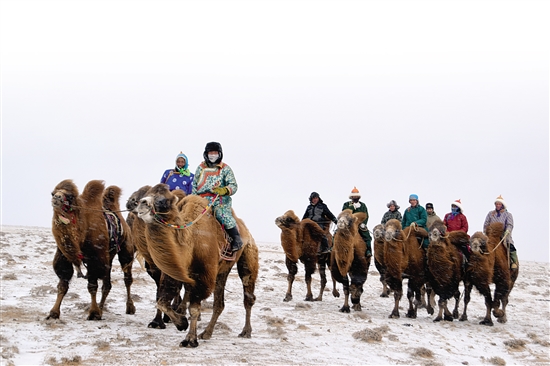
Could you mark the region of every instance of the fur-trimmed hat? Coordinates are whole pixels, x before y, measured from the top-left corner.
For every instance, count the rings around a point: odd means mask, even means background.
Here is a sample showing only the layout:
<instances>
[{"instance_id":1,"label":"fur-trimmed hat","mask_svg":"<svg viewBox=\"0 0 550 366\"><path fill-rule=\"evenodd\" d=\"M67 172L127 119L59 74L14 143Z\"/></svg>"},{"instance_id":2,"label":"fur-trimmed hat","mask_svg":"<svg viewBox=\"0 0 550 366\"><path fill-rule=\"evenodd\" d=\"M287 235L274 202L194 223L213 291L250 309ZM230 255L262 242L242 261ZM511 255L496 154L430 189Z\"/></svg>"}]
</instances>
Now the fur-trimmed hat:
<instances>
[{"instance_id":1,"label":"fur-trimmed hat","mask_svg":"<svg viewBox=\"0 0 550 366\"><path fill-rule=\"evenodd\" d=\"M414 199L418 201L418 195L416 194L412 194L409 196L409 200Z\"/></svg>"},{"instance_id":2,"label":"fur-trimmed hat","mask_svg":"<svg viewBox=\"0 0 550 366\"><path fill-rule=\"evenodd\" d=\"M460 212L463 212L463 208L461 202L461 200L459 199L451 203L451 207L453 205L459 208Z\"/></svg>"},{"instance_id":3,"label":"fur-trimmed hat","mask_svg":"<svg viewBox=\"0 0 550 366\"><path fill-rule=\"evenodd\" d=\"M359 197L360 199L361 195L358 189L354 186L354 187L351 192L349 196L350 200L353 197Z\"/></svg>"},{"instance_id":4,"label":"fur-trimmed hat","mask_svg":"<svg viewBox=\"0 0 550 366\"><path fill-rule=\"evenodd\" d=\"M502 196L500 195L495 199L495 203L499 202L505 207L503 208L507 208L507 205L504 200Z\"/></svg>"},{"instance_id":5,"label":"fur-trimmed hat","mask_svg":"<svg viewBox=\"0 0 550 366\"><path fill-rule=\"evenodd\" d=\"M204 154L203 152L203 157L205 161L208 166L212 166L221 162L223 158L223 152L221 144L218 142L208 142L205 147ZM210 152L211 151L217 151L219 154L219 158L213 163L210 162L208 158L208 152Z\"/></svg>"},{"instance_id":6,"label":"fur-trimmed hat","mask_svg":"<svg viewBox=\"0 0 550 366\"><path fill-rule=\"evenodd\" d=\"M388 209L391 205L394 205L397 211L400 207L396 202L395 200L392 200L388 203L387 204Z\"/></svg>"},{"instance_id":7,"label":"fur-trimmed hat","mask_svg":"<svg viewBox=\"0 0 550 366\"><path fill-rule=\"evenodd\" d=\"M184 153L180 151L181 152L177 155L176 160L176 164L177 162L177 161L180 157L184 159L185 160L185 164L183 168L183 169L187 169L188 167L188 161L187 157Z\"/></svg>"}]
</instances>

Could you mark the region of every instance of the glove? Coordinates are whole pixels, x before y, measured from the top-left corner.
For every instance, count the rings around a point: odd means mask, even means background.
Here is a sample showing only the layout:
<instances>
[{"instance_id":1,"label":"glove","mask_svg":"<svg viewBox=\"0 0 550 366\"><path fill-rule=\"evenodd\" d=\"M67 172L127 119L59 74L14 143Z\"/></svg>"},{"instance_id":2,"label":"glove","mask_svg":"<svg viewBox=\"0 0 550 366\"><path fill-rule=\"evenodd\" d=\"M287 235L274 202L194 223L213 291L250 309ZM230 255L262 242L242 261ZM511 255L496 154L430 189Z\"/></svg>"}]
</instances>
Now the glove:
<instances>
[{"instance_id":1,"label":"glove","mask_svg":"<svg viewBox=\"0 0 550 366\"><path fill-rule=\"evenodd\" d=\"M360 230L365 231L367 230L367 226L363 223L362 222L359 226Z\"/></svg>"},{"instance_id":2,"label":"glove","mask_svg":"<svg viewBox=\"0 0 550 366\"><path fill-rule=\"evenodd\" d=\"M229 193L229 189L226 187L216 187L212 189L212 192L216 194L221 196L228 195Z\"/></svg>"},{"instance_id":3,"label":"glove","mask_svg":"<svg viewBox=\"0 0 550 366\"><path fill-rule=\"evenodd\" d=\"M509 236L511 234L510 230L507 229L504 233L504 237Z\"/></svg>"}]
</instances>

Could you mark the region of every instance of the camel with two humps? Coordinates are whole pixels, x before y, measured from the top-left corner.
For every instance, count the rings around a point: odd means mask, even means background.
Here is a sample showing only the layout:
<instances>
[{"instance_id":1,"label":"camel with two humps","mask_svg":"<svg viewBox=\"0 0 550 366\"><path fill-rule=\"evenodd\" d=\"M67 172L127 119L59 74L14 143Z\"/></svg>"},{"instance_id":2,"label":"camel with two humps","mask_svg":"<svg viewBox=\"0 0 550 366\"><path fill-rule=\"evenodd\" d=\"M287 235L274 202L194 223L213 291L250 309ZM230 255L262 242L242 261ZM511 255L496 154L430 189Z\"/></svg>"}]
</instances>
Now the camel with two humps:
<instances>
[{"instance_id":1,"label":"camel with two humps","mask_svg":"<svg viewBox=\"0 0 550 366\"><path fill-rule=\"evenodd\" d=\"M141 199L137 209L138 215L146 224L145 233L148 249L153 261L163 273L178 281L182 282L189 300L189 321L166 304L158 304L160 310L167 314L178 328L189 329L187 335L179 345L183 347L198 347L198 338L210 340L217 320L225 307L224 294L226 282L230 271L235 264L242 282L245 312L245 324L239 337L251 338L252 329L250 321L252 308L256 298L254 293L258 272L258 249L252 236L242 220L234 216L244 245L236 254L235 260L231 261L221 260L220 251L226 244L226 238L221 226L211 212L209 202L203 197L192 195L179 199L163 184L158 184L149 190L145 197ZM210 321L202 333L197 336L197 323L201 310L201 301L209 297L214 292L213 311Z\"/></svg>"},{"instance_id":2,"label":"camel with two humps","mask_svg":"<svg viewBox=\"0 0 550 366\"><path fill-rule=\"evenodd\" d=\"M287 279L288 285L284 300L283 301L287 302L292 300L292 288L295 277L298 271L298 260L304 264L305 274L305 279L307 290L305 301L322 301L323 293L327 283L326 274L326 268L330 263L330 253L317 254L323 237L325 234L331 244L332 238L328 230L324 230L315 222L309 219L300 220L291 209L279 217L275 218L275 223L281 230L281 245L285 253L285 262L288 272ZM318 268L321 280L319 295L314 299L311 286L313 272ZM339 294L335 287L335 283L333 278L333 295L338 298Z\"/></svg>"},{"instance_id":3,"label":"camel with two humps","mask_svg":"<svg viewBox=\"0 0 550 366\"><path fill-rule=\"evenodd\" d=\"M433 322L438 322L442 320L452 321L460 316L458 311L460 295L459 285L463 280L464 273L463 266L464 257L458 248L463 244L467 244L469 240L469 236L464 232L458 231L447 233L445 224L440 220L436 220L429 229L430 243L427 250L428 278L432 289L439 298L438 302L439 312ZM448 308L447 303L452 296L455 300L455 305L452 314Z\"/></svg>"},{"instance_id":4,"label":"camel with two humps","mask_svg":"<svg viewBox=\"0 0 550 366\"><path fill-rule=\"evenodd\" d=\"M384 244L385 242L384 237L385 233L384 229L384 225L378 223L373 229L374 264L378 271L380 275L380 281L382 285L382 291L379 297L389 297L390 290L385 279L385 272L386 270L384 262Z\"/></svg>"},{"instance_id":5,"label":"camel with two humps","mask_svg":"<svg viewBox=\"0 0 550 366\"><path fill-rule=\"evenodd\" d=\"M464 321L468 319L467 314L467 307L472 295L470 295L473 285L485 299L486 313L484 318L479 324L493 326L493 322L491 316L491 310L499 323L507 323L506 309L509 299L509 295L514 285L519 273L519 269L512 270L509 268L508 253L503 235L505 226L501 223L491 223L486 230L486 235L481 232L476 232L470 239L471 252L465 276L466 283L464 293L464 310L460 320ZM490 287L491 283L495 285L494 296L492 296Z\"/></svg>"},{"instance_id":6,"label":"camel with two humps","mask_svg":"<svg viewBox=\"0 0 550 366\"><path fill-rule=\"evenodd\" d=\"M186 302L181 299L180 294L182 287L182 283L164 275L154 262L149 252L145 235L145 229L146 225L143 220L138 217L136 210L140 201L152 187L147 185L140 188L131 195L127 200L126 207L129 212L127 218L127 222L131 230L133 239L136 249L137 257L142 259L146 271L154 281L156 286L156 303L169 304L173 310L181 314L186 314ZM157 305L156 310L156 314L152 321L148 323L148 328L166 329L166 323L170 321L170 317L162 313ZM176 190L172 192L180 198L185 197L185 193L181 190Z\"/></svg>"},{"instance_id":7,"label":"camel with two humps","mask_svg":"<svg viewBox=\"0 0 550 366\"><path fill-rule=\"evenodd\" d=\"M111 186L106 189L103 180L93 180L87 183L81 194L72 180L68 179L58 183L52 192L51 204L53 208L52 231L57 247L53 262L54 271L59 278L56 301L49 314L47 319L59 319L61 304L69 288L69 283L73 276L75 267L79 268L83 263L87 270L86 278L88 282L87 288L91 298L91 303L87 320L101 320L104 306L111 287L111 270L113 258L117 255L124 274L124 281L127 291L126 314L135 314L135 307L131 297L132 273L132 265L134 258L134 248L131 240L129 227L121 215L118 202L122 190L116 186ZM98 280L102 279L101 300L97 303Z\"/></svg>"},{"instance_id":8,"label":"camel with two humps","mask_svg":"<svg viewBox=\"0 0 550 366\"><path fill-rule=\"evenodd\" d=\"M331 277L343 285L344 297L344 304L340 310L341 312L350 313L349 299L351 295L352 308L356 311L361 311L360 297L363 292L363 285L367 279L370 262L366 257L366 245L359 232L359 226L367 217L366 213L362 212L353 213L348 209L343 211L338 215L337 224L337 229L334 236L334 242L331 261Z\"/></svg>"},{"instance_id":9,"label":"camel with two humps","mask_svg":"<svg viewBox=\"0 0 550 366\"><path fill-rule=\"evenodd\" d=\"M394 293L394 307L388 318L399 318L399 303L403 293L403 289L402 282L405 275L408 279L407 298L409 302L409 307L406 316L410 318L416 318L418 306L422 303L421 296L422 296L421 289L427 281L425 263L426 252L421 246L421 242L417 237L427 237L428 233L422 228L412 225L402 230L401 221L394 219L390 219L385 225L384 259L386 267L386 271L385 278L388 285ZM433 314L433 308L430 313ZM430 310L428 306L428 314Z\"/></svg>"}]
</instances>

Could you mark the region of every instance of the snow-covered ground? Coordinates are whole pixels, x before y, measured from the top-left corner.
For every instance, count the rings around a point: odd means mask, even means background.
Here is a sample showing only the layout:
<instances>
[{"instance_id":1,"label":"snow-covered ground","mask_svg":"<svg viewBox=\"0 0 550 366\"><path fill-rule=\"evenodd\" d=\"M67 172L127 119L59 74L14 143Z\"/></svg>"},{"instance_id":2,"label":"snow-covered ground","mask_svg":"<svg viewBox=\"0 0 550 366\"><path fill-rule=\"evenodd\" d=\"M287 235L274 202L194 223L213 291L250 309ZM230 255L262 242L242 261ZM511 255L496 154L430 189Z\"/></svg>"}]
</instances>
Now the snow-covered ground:
<instances>
[{"instance_id":1,"label":"snow-covered ground","mask_svg":"<svg viewBox=\"0 0 550 366\"><path fill-rule=\"evenodd\" d=\"M60 320L44 320L55 302L57 278L51 265L56 246L49 228L3 226L1 232L1 365L184 365L189 364L222 365L242 364L261 365L544 365L550 364L550 299L549 264L522 261L519 277L510 296L506 324L495 323L493 327L478 325L485 313L483 297L474 289L468 311L468 322L434 322L424 309L420 309L418 319L407 319L403 310L400 319L388 319L393 305L393 298L379 298L381 290L378 273L372 263L361 301L364 310L347 314L339 312L344 299L332 297L330 284L321 302L305 302L304 267L300 267L293 289L294 300L283 302L287 286L284 254L279 243L258 243L260 256L260 273L256 288L257 300L252 312L252 339L244 339L237 337L245 323L241 284L235 269L231 272L225 295L226 305L211 340L200 340L197 348L179 348L186 332L179 332L171 323L163 330L146 328L155 313L155 284L138 263L134 262L134 282L132 290L136 308L136 315L125 315L125 291L122 272L116 258L112 272L113 285L101 321L86 321L89 298L85 280L74 278L63 303ZM212 297L204 305L199 331L205 326L211 312ZM314 274L314 294L319 289L319 276ZM402 308L406 308L406 300L401 300Z\"/></svg>"}]
</instances>

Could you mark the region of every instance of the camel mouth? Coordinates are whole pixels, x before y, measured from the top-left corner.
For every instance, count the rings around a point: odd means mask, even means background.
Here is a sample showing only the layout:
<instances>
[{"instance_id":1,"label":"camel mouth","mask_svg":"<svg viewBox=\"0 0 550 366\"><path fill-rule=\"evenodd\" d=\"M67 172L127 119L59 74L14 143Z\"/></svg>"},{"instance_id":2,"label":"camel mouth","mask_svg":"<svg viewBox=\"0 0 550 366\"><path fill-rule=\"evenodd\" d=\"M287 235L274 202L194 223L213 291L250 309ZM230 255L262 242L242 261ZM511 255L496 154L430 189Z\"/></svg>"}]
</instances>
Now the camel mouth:
<instances>
[{"instance_id":1,"label":"camel mouth","mask_svg":"<svg viewBox=\"0 0 550 366\"><path fill-rule=\"evenodd\" d=\"M153 204L152 206L153 198L151 197L146 197L142 199L141 199L135 211L137 212L138 217L142 219L144 222L149 223L153 222L153 212L152 214Z\"/></svg>"},{"instance_id":2,"label":"camel mouth","mask_svg":"<svg viewBox=\"0 0 550 366\"><path fill-rule=\"evenodd\" d=\"M61 192L57 192L52 194L51 205L52 203L53 208L57 208L61 207L65 205L69 205L68 201L66 199L65 194L64 194Z\"/></svg>"},{"instance_id":3,"label":"camel mouth","mask_svg":"<svg viewBox=\"0 0 550 366\"><path fill-rule=\"evenodd\" d=\"M435 242L439 241L440 237L441 239L441 234L438 229L434 229L430 234L430 241Z\"/></svg>"}]
</instances>

